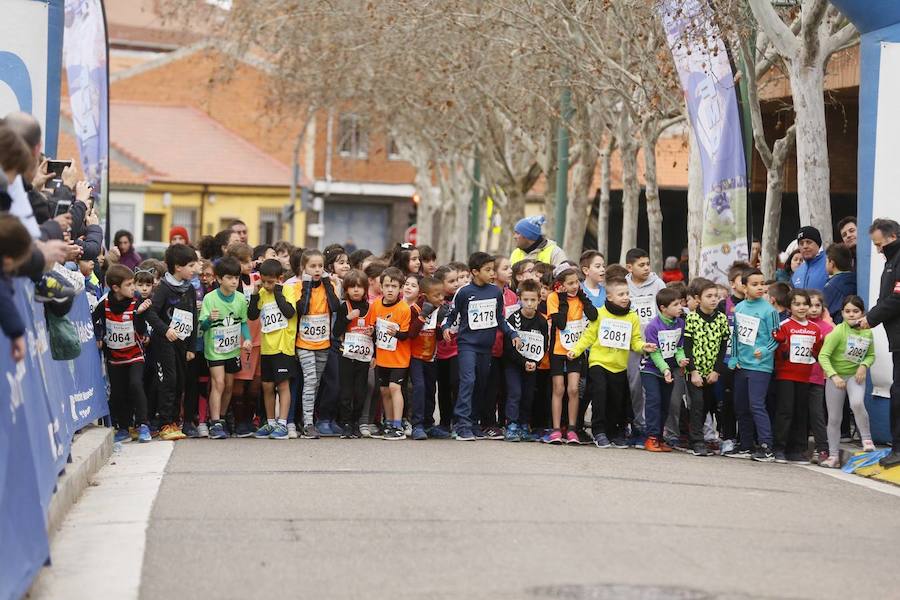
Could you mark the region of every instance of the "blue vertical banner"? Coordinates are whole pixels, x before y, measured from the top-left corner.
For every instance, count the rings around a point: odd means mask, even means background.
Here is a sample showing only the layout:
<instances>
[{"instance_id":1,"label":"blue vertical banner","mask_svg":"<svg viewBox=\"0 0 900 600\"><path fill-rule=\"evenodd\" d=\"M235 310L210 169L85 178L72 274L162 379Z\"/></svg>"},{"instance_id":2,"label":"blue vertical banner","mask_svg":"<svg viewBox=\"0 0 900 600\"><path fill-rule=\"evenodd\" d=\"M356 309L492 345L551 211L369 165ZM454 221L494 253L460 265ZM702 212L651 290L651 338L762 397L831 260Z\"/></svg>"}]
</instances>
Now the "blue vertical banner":
<instances>
[{"instance_id":1,"label":"blue vertical banner","mask_svg":"<svg viewBox=\"0 0 900 600\"><path fill-rule=\"evenodd\" d=\"M733 261L749 259L747 220L747 173L739 111L732 67L712 10L706 0L663 0L659 9L668 42L680 79L692 127L692 134L696 136L700 150L703 174L704 212L699 276L727 285L727 272Z\"/></svg>"},{"instance_id":2,"label":"blue vertical banner","mask_svg":"<svg viewBox=\"0 0 900 600\"><path fill-rule=\"evenodd\" d=\"M73 127L79 149L83 173L100 199L97 205L101 223L105 223L108 215L108 165L109 149L108 112L109 108L108 95L109 83L106 22L102 0L65 0L65 33L64 54Z\"/></svg>"}]
</instances>

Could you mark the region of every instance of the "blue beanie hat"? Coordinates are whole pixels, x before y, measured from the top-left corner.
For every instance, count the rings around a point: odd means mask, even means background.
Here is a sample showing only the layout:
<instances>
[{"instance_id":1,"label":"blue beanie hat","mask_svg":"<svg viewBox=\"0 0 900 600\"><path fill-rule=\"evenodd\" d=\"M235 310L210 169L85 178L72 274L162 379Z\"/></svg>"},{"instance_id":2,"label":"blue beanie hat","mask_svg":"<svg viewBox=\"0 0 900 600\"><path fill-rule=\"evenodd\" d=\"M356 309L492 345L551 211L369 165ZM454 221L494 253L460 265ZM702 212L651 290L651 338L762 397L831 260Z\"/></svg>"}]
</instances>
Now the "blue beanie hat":
<instances>
[{"instance_id":1,"label":"blue beanie hat","mask_svg":"<svg viewBox=\"0 0 900 600\"><path fill-rule=\"evenodd\" d=\"M538 216L527 217L522 219L517 222L514 228L515 232L530 240L538 240L542 235L541 230L546 218L542 215L536 215Z\"/></svg>"}]
</instances>

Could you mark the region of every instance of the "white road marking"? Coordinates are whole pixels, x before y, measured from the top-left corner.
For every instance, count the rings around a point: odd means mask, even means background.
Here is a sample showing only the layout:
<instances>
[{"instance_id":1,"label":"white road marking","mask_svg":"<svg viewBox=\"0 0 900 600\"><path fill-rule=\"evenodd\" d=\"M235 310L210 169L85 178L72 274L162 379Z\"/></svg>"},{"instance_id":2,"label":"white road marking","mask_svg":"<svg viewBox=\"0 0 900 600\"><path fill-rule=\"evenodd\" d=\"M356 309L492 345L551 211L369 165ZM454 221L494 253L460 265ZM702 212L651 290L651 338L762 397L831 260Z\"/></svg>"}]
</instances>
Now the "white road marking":
<instances>
[{"instance_id":1,"label":"white road marking","mask_svg":"<svg viewBox=\"0 0 900 600\"><path fill-rule=\"evenodd\" d=\"M115 598L119 600L138 598L149 517L167 464L175 443L156 440L147 444L130 443L122 445L122 452L115 453L94 478L94 485L89 487L67 516L51 547L52 566L44 569L30 595L31 599L81 599Z\"/></svg>"},{"instance_id":2,"label":"white road marking","mask_svg":"<svg viewBox=\"0 0 900 600\"><path fill-rule=\"evenodd\" d=\"M897 497L900 497L900 486L896 486L890 483L874 480L856 475L844 473L841 469L824 468L812 465L799 465L808 470L830 476L845 482L861 486L876 491Z\"/></svg>"}]
</instances>

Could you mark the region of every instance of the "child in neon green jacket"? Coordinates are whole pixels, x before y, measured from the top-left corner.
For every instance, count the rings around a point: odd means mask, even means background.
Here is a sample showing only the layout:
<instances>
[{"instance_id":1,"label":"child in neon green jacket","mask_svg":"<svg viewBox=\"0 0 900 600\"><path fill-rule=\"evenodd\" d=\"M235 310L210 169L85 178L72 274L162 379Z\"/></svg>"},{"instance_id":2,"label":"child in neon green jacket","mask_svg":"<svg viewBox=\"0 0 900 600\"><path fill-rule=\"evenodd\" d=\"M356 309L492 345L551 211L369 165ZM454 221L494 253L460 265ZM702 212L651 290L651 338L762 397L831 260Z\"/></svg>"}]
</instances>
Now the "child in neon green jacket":
<instances>
[{"instance_id":1,"label":"child in neon green jacket","mask_svg":"<svg viewBox=\"0 0 900 600\"><path fill-rule=\"evenodd\" d=\"M627 280L620 278L612 278L606 283L607 297L604 305L598 312L598 318L590 323L576 346L568 354L568 359L573 360L589 349L589 375L592 386L592 429L595 445L601 448L628 448L625 437L626 407L630 399L627 371L629 352L654 352L657 348L652 344L645 344L641 334L639 316L632 310Z\"/></svg>"}]
</instances>

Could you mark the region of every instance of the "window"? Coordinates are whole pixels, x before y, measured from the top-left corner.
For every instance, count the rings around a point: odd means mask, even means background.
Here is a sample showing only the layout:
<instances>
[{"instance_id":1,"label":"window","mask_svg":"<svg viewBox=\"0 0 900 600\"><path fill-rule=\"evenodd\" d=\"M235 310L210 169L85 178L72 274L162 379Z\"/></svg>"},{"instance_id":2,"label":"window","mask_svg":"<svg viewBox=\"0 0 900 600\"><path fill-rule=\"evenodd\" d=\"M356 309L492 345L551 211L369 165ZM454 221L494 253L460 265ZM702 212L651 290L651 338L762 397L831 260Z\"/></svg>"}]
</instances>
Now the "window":
<instances>
[{"instance_id":1,"label":"window","mask_svg":"<svg viewBox=\"0 0 900 600\"><path fill-rule=\"evenodd\" d=\"M145 241L163 242L163 214L156 214L144 213L144 219L143 234L142 239Z\"/></svg>"},{"instance_id":2,"label":"window","mask_svg":"<svg viewBox=\"0 0 900 600\"><path fill-rule=\"evenodd\" d=\"M339 125L339 140L338 149L341 156L360 159L366 158L368 153L368 134L364 126L362 119L356 114L348 113L340 116Z\"/></svg>"},{"instance_id":3,"label":"window","mask_svg":"<svg viewBox=\"0 0 900 600\"><path fill-rule=\"evenodd\" d=\"M259 212L260 225L259 226L259 244L266 244L270 245L282 239L282 219L283 217L282 210L277 208L262 208Z\"/></svg>"},{"instance_id":4,"label":"window","mask_svg":"<svg viewBox=\"0 0 900 600\"><path fill-rule=\"evenodd\" d=\"M389 160L401 160L401 155L398 143L393 135L389 135L387 141L387 155Z\"/></svg>"},{"instance_id":5,"label":"window","mask_svg":"<svg viewBox=\"0 0 900 600\"><path fill-rule=\"evenodd\" d=\"M198 210L194 208L181 208L177 207L173 209L172 222L173 226L182 226L187 230L190 240L195 241L199 241L200 235L200 225L198 221Z\"/></svg>"},{"instance_id":6,"label":"window","mask_svg":"<svg viewBox=\"0 0 900 600\"><path fill-rule=\"evenodd\" d=\"M128 203L118 203L110 202L109 207L109 230L113 233L120 230L124 230L135 233L135 205Z\"/></svg>"}]
</instances>

